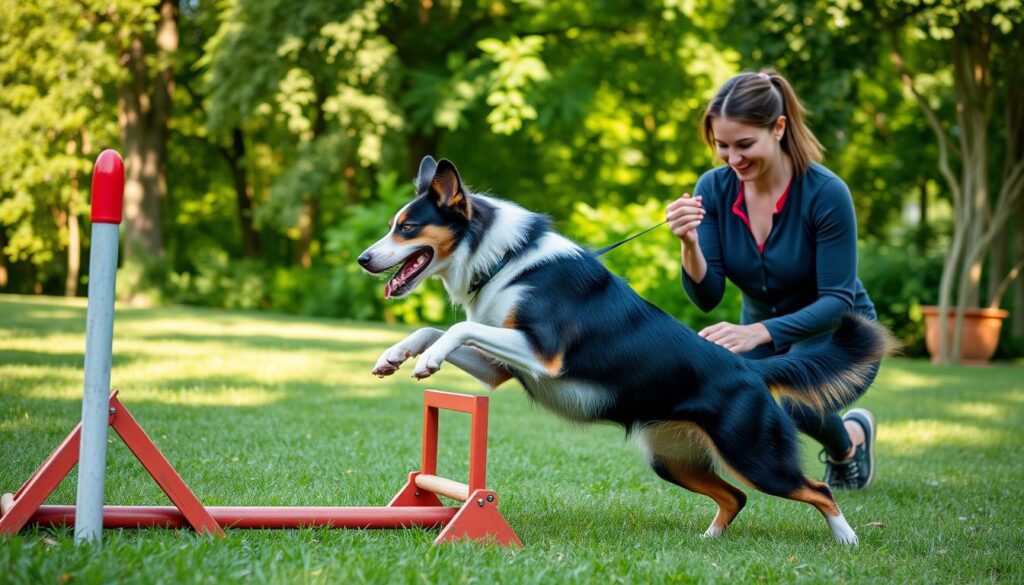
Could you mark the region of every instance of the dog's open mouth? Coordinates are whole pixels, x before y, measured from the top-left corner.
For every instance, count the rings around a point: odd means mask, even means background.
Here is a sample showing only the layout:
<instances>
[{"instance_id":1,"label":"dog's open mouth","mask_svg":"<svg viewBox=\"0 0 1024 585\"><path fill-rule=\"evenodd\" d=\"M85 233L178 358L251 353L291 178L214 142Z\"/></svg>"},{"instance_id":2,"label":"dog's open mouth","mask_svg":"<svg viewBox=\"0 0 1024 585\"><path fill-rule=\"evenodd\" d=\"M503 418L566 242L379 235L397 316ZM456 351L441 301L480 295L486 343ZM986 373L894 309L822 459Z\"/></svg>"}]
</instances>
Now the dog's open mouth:
<instances>
[{"instance_id":1,"label":"dog's open mouth","mask_svg":"<svg viewBox=\"0 0 1024 585\"><path fill-rule=\"evenodd\" d=\"M424 272L432 260L433 252L431 248L425 247L417 250L403 261L400 268L387 282L385 288L385 300L406 294L414 288L418 276Z\"/></svg>"}]
</instances>

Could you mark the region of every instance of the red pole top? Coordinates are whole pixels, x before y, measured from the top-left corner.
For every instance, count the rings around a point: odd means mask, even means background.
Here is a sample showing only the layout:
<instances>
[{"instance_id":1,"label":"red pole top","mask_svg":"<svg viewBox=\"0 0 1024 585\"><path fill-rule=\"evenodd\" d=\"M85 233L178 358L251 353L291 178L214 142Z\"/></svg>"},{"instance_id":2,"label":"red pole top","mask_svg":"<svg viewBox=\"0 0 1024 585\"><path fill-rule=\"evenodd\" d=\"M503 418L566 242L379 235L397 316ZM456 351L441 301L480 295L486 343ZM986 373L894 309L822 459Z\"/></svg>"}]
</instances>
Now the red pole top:
<instances>
[{"instance_id":1,"label":"red pole top","mask_svg":"<svg viewBox=\"0 0 1024 585\"><path fill-rule=\"evenodd\" d=\"M92 188L91 219L93 223L106 223L121 224L122 216L124 185L124 169L122 159L117 151L109 149L103 151L98 157L94 166L92 181Z\"/></svg>"}]
</instances>

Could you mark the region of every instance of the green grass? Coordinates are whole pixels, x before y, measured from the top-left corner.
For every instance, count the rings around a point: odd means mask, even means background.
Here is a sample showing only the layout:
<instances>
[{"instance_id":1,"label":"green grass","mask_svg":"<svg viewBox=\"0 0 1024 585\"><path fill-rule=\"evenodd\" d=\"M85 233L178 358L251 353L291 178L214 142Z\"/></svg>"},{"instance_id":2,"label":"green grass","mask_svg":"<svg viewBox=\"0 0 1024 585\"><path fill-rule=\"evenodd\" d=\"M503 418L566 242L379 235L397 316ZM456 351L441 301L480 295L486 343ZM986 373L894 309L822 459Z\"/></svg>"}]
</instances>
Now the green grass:
<instances>
[{"instance_id":1,"label":"green grass","mask_svg":"<svg viewBox=\"0 0 1024 585\"><path fill-rule=\"evenodd\" d=\"M573 426L530 404L514 383L491 394L488 484L501 495L503 512L526 546L521 551L469 544L432 546L437 530L368 531L309 529L290 531L229 531L226 539L211 539L183 530L106 530L102 552L75 548L68 529L27 529L18 536L0 539L0 581L33 583L94 582L544 582L1021 582L1024 578L1024 367L940 368L918 361L890 360L861 404L877 413L880 425L877 483L867 491L837 495L843 511L860 536L861 547L849 550L833 543L824 520L808 506L755 493L725 537L711 542L698 538L715 513L711 501L659 481L614 426ZM408 378L409 367L383 381L367 374L378 354L410 329L373 324L179 308L148 310L119 308L115 325L113 381L125 403L203 502L212 505L385 505L418 463L423 387L481 393L479 385L449 365L425 384ZM0 296L0 491L15 491L75 424L80 415L85 309L81 301ZM165 496L112 433L105 501L120 504L167 504ZM441 421L441 475L462 479L467 474L468 416L444 412ZM74 503L76 475L74 471L47 502ZM815 445L804 443L805 464L811 476L821 476Z\"/></svg>"}]
</instances>

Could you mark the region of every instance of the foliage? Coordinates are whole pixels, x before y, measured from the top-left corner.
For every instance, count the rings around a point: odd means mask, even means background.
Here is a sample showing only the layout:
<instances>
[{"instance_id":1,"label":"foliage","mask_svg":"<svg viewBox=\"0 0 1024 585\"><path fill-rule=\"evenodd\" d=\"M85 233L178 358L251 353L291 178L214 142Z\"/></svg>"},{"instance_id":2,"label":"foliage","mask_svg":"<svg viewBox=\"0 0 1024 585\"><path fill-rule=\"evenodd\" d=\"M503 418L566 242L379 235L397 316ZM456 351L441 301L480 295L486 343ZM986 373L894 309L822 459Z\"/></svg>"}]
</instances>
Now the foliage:
<instances>
[{"instance_id":1,"label":"foliage","mask_svg":"<svg viewBox=\"0 0 1024 585\"><path fill-rule=\"evenodd\" d=\"M36 268L39 281L64 274L63 257L68 245L68 221L79 222L78 214L86 209L84 191L93 160L103 146L113 143L117 132L115 103L107 84L117 76L117 63L104 41L102 31L89 21L89 12L77 4L55 0L26 3L13 0L1 0L0 7L0 158L0 227L7 237L0 237L0 253L15 262L26 262Z\"/></svg>"},{"instance_id":2,"label":"foliage","mask_svg":"<svg viewBox=\"0 0 1024 585\"><path fill-rule=\"evenodd\" d=\"M924 336L924 322L921 306L935 305L944 256L937 249L923 253L913 246L902 243L890 244L873 238L861 243L859 250L859 277L869 293L882 322L889 328L902 343L901 351L905 355L916 356L925 355Z\"/></svg>"},{"instance_id":3,"label":"foliage","mask_svg":"<svg viewBox=\"0 0 1024 585\"><path fill-rule=\"evenodd\" d=\"M722 82L738 71L774 67L789 77L810 109L809 124L828 149L826 163L851 186L868 255L884 249L880 264L907 267L912 258L896 259L905 208L932 201L915 246L930 260L947 245L935 224L951 195L934 163L939 154L927 122L900 80L880 15L913 24L902 37L907 57L930 71L915 78L941 116L954 116L949 62L940 33L953 25L955 2L705 0L649 3L623 0L596 3L483 0L478 2L220 0L180 4L180 46L172 55L146 55L150 67L171 62L174 71L173 122L166 150L168 185L162 208L163 256L125 270L118 290L140 291L152 301L409 322L446 322L457 318L436 281L399 303L383 303L378 282L359 271L352 256L379 236L386 220L408 195L406 186L423 154L453 159L470 186L548 214L568 235L596 248L658 222L666 203L689 189L715 159L698 138L697 127L705 102ZM155 45L154 2L63 0L0 3L0 249L0 290L63 292L71 254L69 219L83 216L89 166L101 147L117 146L117 89L126 76L118 61L128 39L140 36L151 53ZM738 316L739 296L731 289L718 309L707 316L695 311L680 289L678 243L662 228L601 260L654 303L693 326ZM909 304L882 301L885 319L914 341L915 316L900 313ZM1017 26L1013 0L1000 9L996 30ZM877 274L879 295L896 297L896 281ZM931 281L915 275L901 293L922 294ZM1000 60L1016 48L999 35ZM1009 130L996 128L992 134L1010 145ZM999 95L1000 108L1013 100Z\"/></svg>"}]
</instances>

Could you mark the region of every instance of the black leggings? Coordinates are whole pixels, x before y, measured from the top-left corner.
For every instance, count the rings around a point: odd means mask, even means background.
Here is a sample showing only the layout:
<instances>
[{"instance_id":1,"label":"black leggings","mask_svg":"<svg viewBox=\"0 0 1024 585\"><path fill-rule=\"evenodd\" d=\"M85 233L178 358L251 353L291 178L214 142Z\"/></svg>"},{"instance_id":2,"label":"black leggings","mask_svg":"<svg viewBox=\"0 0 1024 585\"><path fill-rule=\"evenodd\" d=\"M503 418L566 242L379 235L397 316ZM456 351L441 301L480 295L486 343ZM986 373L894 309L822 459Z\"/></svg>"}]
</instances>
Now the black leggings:
<instances>
[{"instance_id":1,"label":"black leggings","mask_svg":"<svg viewBox=\"0 0 1024 585\"><path fill-rule=\"evenodd\" d=\"M844 459L852 444L841 417L835 411L821 415L811 407L784 397L781 404L793 419L798 429L816 440L823 445L828 455L834 460ZM776 354L769 343L741 355L751 359L760 359L804 350L812 344L800 341L788 350ZM862 396L874 380L879 368L879 362L874 362L871 372L863 385L857 391L857 399ZM819 338L807 341L820 342Z\"/></svg>"}]
</instances>

